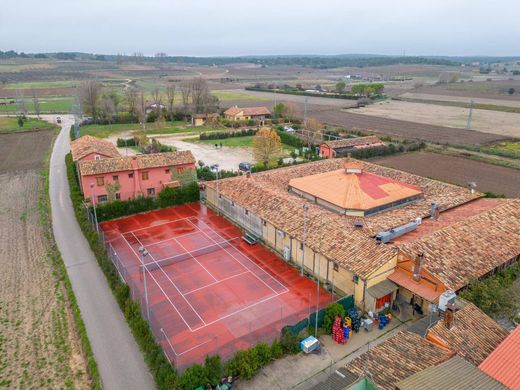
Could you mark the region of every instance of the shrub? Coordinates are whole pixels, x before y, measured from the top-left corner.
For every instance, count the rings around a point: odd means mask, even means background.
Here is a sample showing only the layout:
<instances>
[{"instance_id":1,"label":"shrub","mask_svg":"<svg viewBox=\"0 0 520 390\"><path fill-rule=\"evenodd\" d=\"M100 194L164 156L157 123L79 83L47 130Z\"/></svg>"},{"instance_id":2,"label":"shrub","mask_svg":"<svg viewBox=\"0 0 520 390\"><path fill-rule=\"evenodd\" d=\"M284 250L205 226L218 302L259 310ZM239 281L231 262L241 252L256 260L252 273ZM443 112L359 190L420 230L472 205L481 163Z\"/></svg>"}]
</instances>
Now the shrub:
<instances>
[{"instance_id":1,"label":"shrub","mask_svg":"<svg viewBox=\"0 0 520 390\"><path fill-rule=\"evenodd\" d=\"M269 345L265 343L258 343L254 348L256 352L256 356L261 367L265 366L271 362L272 358L271 350Z\"/></svg>"},{"instance_id":2,"label":"shrub","mask_svg":"<svg viewBox=\"0 0 520 390\"><path fill-rule=\"evenodd\" d=\"M204 367L206 371L207 380L212 386L216 386L220 381L222 377L223 373L223 369L220 356L206 356Z\"/></svg>"},{"instance_id":3,"label":"shrub","mask_svg":"<svg viewBox=\"0 0 520 390\"><path fill-rule=\"evenodd\" d=\"M271 356L273 359L277 359L283 356L283 348L281 343L279 340L275 339L272 343L270 348L271 350Z\"/></svg>"},{"instance_id":4,"label":"shrub","mask_svg":"<svg viewBox=\"0 0 520 390\"><path fill-rule=\"evenodd\" d=\"M193 390L201 386L205 386L209 381L207 374L207 370L200 365L196 364L187 369L180 377L177 383L178 387L184 390Z\"/></svg>"},{"instance_id":5,"label":"shrub","mask_svg":"<svg viewBox=\"0 0 520 390\"><path fill-rule=\"evenodd\" d=\"M294 335L289 331L285 329L282 331L282 335L280 341L281 346L284 354L294 354L298 353L300 349L299 344L299 340L300 342L298 335Z\"/></svg>"},{"instance_id":6,"label":"shrub","mask_svg":"<svg viewBox=\"0 0 520 390\"><path fill-rule=\"evenodd\" d=\"M282 142L284 144L292 146L298 149L302 147L304 145L303 144L300 138L293 134L283 131L277 130L278 135L279 135Z\"/></svg>"},{"instance_id":7,"label":"shrub","mask_svg":"<svg viewBox=\"0 0 520 390\"><path fill-rule=\"evenodd\" d=\"M344 307L338 303L333 303L328 305L325 311L323 322L323 328L327 334L332 334L332 328L335 317L339 316L343 319L347 315Z\"/></svg>"}]
</instances>

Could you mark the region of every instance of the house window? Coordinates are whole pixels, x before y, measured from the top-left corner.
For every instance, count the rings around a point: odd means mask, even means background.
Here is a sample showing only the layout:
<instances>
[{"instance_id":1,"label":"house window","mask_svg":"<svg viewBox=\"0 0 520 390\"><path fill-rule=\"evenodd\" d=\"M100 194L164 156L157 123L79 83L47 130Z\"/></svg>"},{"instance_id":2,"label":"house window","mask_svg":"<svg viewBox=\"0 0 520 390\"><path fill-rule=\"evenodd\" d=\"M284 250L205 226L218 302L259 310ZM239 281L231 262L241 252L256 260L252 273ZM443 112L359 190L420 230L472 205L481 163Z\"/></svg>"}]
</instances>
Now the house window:
<instances>
[{"instance_id":1,"label":"house window","mask_svg":"<svg viewBox=\"0 0 520 390\"><path fill-rule=\"evenodd\" d=\"M104 178L102 177L97 177L96 180L97 186L103 186L104 184Z\"/></svg>"},{"instance_id":2,"label":"house window","mask_svg":"<svg viewBox=\"0 0 520 390\"><path fill-rule=\"evenodd\" d=\"M335 262L334 261L333 266L334 271L339 272L339 263Z\"/></svg>"},{"instance_id":3,"label":"house window","mask_svg":"<svg viewBox=\"0 0 520 390\"><path fill-rule=\"evenodd\" d=\"M94 156L95 160L99 160L102 158L98 155L96 155Z\"/></svg>"},{"instance_id":4,"label":"house window","mask_svg":"<svg viewBox=\"0 0 520 390\"><path fill-rule=\"evenodd\" d=\"M149 172L142 172L141 176L142 180L148 180L149 178Z\"/></svg>"},{"instance_id":5,"label":"house window","mask_svg":"<svg viewBox=\"0 0 520 390\"><path fill-rule=\"evenodd\" d=\"M150 195L148 196L155 195L155 188L148 188L147 190L147 194Z\"/></svg>"},{"instance_id":6,"label":"house window","mask_svg":"<svg viewBox=\"0 0 520 390\"><path fill-rule=\"evenodd\" d=\"M122 199L121 198L121 194L120 193L116 193L115 195L115 199L118 200Z\"/></svg>"},{"instance_id":7,"label":"house window","mask_svg":"<svg viewBox=\"0 0 520 390\"><path fill-rule=\"evenodd\" d=\"M359 276L355 274L353 276L353 282L357 284L359 280Z\"/></svg>"},{"instance_id":8,"label":"house window","mask_svg":"<svg viewBox=\"0 0 520 390\"><path fill-rule=\"evenodd\" d=\"M245 210L245 215L248 215L249 211L248 213L248 210Z\"/></svg>"},{"instance_id":9,"label":"house window","mask_svg":"<svg viewBox=\"0 0 520 390\"><path fill-rule=\"evenodd\" d=\"M263 226L267 226L267 223L264 219L263 222Z\"/></svg>"},{"instance_id":10,"label":"house window","mask_svg":"<svg viewBox=\"0 0 520 390\"><path fill-rule=\"evenodd\" d=\"M112 177L113 181L118 182L118 175L113 175Z\"/></svg>"},{"instance_id":11,"label":"house window","mask_svg":"<svg viewBox=\"0 0 520 390\"><path fill-rule=\"evenodd\" d=\"M129 178L133 178L134 176L134 174L133 173L129 173L128 176Z\"/></svg>"},{"instance_id":12,"label":"house window","mask_svg":"<svg viewBox=\"0 0 520 390\"><path fill-rule=\"evenodd\" d=\"M99 195L97 198L99 203L108 201L108 196L106 195Z\"/></svg>"},{"instance_id":13,"label":"house window","mask_svg":"<svg viewBox=\"0 0 520 390\"><path fill-rule=\"evenodd\" d=\"M300 250L303 250L304 248L304 244L302 243L304 242L300 243Z\"/></svg>"},{"instance_id":14,"label":"house window","mask_svg":"<svg viewBox=\"0 0 520 390\"><path fill-rule=\"evenodd\" d=\"M170 174L170 169L165 169L165 174Z\"/></svg>"},{"instance_id":15,"label":"house window","mask_svg":"<svg viewBox=\"0 0 520 390\"><path fill-rule=\"evenodd\" d=\"M176 170L177 174L182 175L184 173L184 169L183 167L180 167L176 168Z\"/></svg>"}]
</instances>

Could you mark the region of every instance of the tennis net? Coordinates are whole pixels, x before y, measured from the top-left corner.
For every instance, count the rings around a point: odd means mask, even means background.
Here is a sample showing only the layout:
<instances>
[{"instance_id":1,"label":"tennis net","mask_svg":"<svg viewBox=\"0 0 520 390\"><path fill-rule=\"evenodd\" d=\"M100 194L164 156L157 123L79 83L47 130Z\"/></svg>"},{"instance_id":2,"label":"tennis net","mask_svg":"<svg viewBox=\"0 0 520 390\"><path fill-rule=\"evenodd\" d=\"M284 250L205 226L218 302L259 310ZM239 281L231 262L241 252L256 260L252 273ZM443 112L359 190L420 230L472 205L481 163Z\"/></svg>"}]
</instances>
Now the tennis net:
<instances>
[{"instance_id":1,"label":"tennis net","mask_svg":"<svg viewBox=\"0 0 520 390\"><path fill-rule=\"evenodd\" d=\"M188 252L183 253L170 257L156 261L145 263L145 266L148 272L151 272L157 269L168 266L172 264L178 263L198 257L204 255L224 250L229 248L238 246L240 242L240 238L235 238L230 240L218 242L215 244L210 245Z\"/></svg>"}]
</instances>

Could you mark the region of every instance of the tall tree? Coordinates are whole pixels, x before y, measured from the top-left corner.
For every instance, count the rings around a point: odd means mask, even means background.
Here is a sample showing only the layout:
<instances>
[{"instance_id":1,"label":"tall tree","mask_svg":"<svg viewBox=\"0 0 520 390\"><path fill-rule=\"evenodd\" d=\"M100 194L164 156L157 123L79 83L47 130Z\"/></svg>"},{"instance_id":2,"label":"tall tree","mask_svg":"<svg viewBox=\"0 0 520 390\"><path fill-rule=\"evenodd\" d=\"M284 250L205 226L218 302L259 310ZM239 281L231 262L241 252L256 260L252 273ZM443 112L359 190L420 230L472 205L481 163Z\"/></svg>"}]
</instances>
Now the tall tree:
<instances>
[{"instance_id":1,"label":"tall tree","mask_svg":"<svg viewBox=\"0 0 520 390\"><path fill-rule=\"evenodd\" d=\"M111 125L113 121L114 115L116 112L115 106L113 100L108 97L109 96L104 96L101 101L101 112L104 119Z\"/></svg>"},{"instance_id":2,"label":"tall tree","mask_svg":"<svg viewBox=\"0 0 520 390\"><path fill-rule=\"evenodd\" d=\"M280 102L276 104L273 109L273 117L277 119L285 116L286 108L284 104L285 103Z\"/></svg>"},{"instance_id":3,"label":"tall tree","mask_svg":"<svg viewBox=\"0 0 520 390\"><path fill-rule=\"evenodd\" d=\"M79 90L79 95L81 100L81 104L85 113L89 114L92 118L97 119L99 115L99 102L100 96L102 92L102 85L98 82L94 80L87 80L80 85Z\"/></svg>"},{"instance_id":4,"label":"tall tree","mask_svg":"<svg viewBox=\"0 0 520 390\"><path fill-rule=\"evenodd\" d=\"M266 167L270 160L278 156L281 150L281 141L280 137L274 129L270 129L266 127L262 127L256 134L253 138L253 153L254 157L257 161L261 161Z\"/></svg>"},{"instance_id":5,"label":"tall tree","mask_svg":"<svg viewBox=\"0 0 520 390\"><path fill-rule=\"evenodd\" d=\"M124 94L124 99L128 108L128 112L132 115L136 117L137 117L136 105L138 98L138 90L133 87L129 87L125 89Z\"/></svg>"},{"instance_id":6,"label":"tall tree","mask_svg":"<svg viewBox=\"0 0 520 390\"><path fill-rule=\"evenodd\" d=\"M34 110L36 115L37 115L38 119L40 119L41 109L40 102L35 90L33 88L32 93L32 98Z\"/></svg>"},{"instance_id":7,"label":"tall tree","mask_svg":"<svg viewBox=\"0 0 520 390\"><path fill-rule=\"evenodd\" d=\"M347 84L343 81L339 81L336 85L335 88L337 93L341 94L345 91L346 85Z\"/></svg>"},{"instance_id":8,"label":"tall tree","mask_svg":"<svg viewBox=\"0 0 520 390\"><path fill-rule=\"evenodd\" d=\"M175 96L176 88L175 84L171 84L167 86L166 91L166 98L168 106L168 112L170 120L173 121L174 112Z\"/></svg>"},{"instance_id":9,"label":"tall tree","mask_svg":"<svg viewBox=\"0 0 520 390\"><path fill-rule=\"evenodd\" d=\"M155 107L154 110L156 114L156 117L159 118L162 114L161 110L162 102L162 95L160 89L156 87L152 92L151 97L152 95L152 102Z\"/></svg>"},{"instance_id":10,"label":"tall tree","mask_svg":"<svg viewBox=\"0 0 520 390\"><path fill-rule=\"evenodd\" d=\"M135 98L134 107L136 116L140 123L141 123L143 131L146 131L146 105L143 91L139 91L135 96Z\"/></svg>"},{"instance_id":11,"label":"tall tree","mask_svg":"<svg viewBox=\"0 0 520 390\"><path fill-rule=\"evenodd\" d=\"M315 118L311 117L312 118L308 118L305 129L302 132L303 137L305 143L309 146L319 144L323 139L323 133L324 125Z\"/></svg>"}]
</instances>

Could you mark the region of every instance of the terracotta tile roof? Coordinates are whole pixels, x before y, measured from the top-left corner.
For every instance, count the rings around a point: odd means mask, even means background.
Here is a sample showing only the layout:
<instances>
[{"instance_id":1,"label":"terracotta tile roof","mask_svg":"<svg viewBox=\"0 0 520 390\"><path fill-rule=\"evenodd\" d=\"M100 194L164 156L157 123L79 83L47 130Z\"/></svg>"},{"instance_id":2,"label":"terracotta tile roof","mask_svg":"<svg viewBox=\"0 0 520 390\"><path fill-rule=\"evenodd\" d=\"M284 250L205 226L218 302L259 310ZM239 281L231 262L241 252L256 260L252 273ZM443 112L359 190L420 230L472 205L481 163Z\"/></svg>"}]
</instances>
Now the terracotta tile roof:
<instances>
[{"instance_id":1,"label":"terracotta tile roof","mask_svg":"<svg viewBox=\"0 0 520 390\"><path fill-rule=\"evenodd\" d=\"M167 167L195 163L195 159L190 151L180 151L174 152L147 154L132 156L98 160L82 161L78 164L81 175L93 175L132 170L133 168L132 162L135 158L137 169L146 169L160 167Z\"/></svg>"},{"instance_id":2,"label":"terracotta tile roof","mask_svg":"<svg viewBox=\"0 0 520 390\"><path fill-rule=\"evenodd\" d=\"M353 360L346 364L345 368L349 371L359 376L366 375L365 367L368 371L368 375L374 382L377 387L382 390L394 390L398 382L429 367L440 363L452 356L452 353L436 346L414 333L405 331L401 331Z\"/></svg>"},{"instance_id":3,"label":"terracotta tile roof","mask_svg":"<svg viewBox=\"0 0 520 390\"><path fill-rule=\"evenodd\" d=\"M194 114L193 113L192 118L202 119L211 118L217 118L220 116L219 113L211 113L203 114L205 113L202 113L198 114Z\"/></svg>"},{"instance_id":4,"label":"terracotta tile roof","mask_svg":"<svg viewBox=\"0 0 520 390\"><path fill-rule=\"evenodd\" d=\"M442 320L436 323L427 333L426 338L428 339L441 341L447 347L471 363L478 366L507 336L508 332L474 305L468 302L465 307L459 310L454 313L454 319L452 328L448 329Z\"/></svg>"},{"instance_id":5,"label":"terracotta tile roof","mask_svg":"<svg viewBox=\"0 0 520 390\"><path fill-rule=\"evenodd\" d=\"M520 326L517 326L511 333L479 366L479 368L493 378L499 381L512 390L520 390Z\"/></svg>"},{"instance_id":6,"label":"terracotta tile roof","mask_svg":"<svg viewBox=\"0 0 520 390\"><path fill-rule=\"evenodd\" d=\"M466 285L471 277L481 277L509 260L520 254L520 199L510 199L497 202L497 206L423 236L413 241L404 243L400 247L403 252L413 257L418 254L424 253L424 268L444 283L448 289L458 290Z\"/></svg>"},{"instance_id":7,"label":"terracotta tile roof","mask_svg":"<svg viewBox=\"0 0 520 390\"><path fill-rule=\"evenodd\" d=\"M225 115L234 116L241 113L246 116L251 116L270 115L270 111L265 107L247 107L241 108L237 106L230 107L230 108L224 112Z\"/></svg>"},{"instance_id":8,"label":"terracotta tile roof","mask_svg":"<svg viewBox=\"0 0 520 390\"><path fill-rule=\"evenodd\" d=\"M367 146L375 144L382 144L383 142L376 136L366 136L364 137L360 137L343 139L337 140L328 141L321 143L328 146L333 149L340 148L359 146Z\"/></svg>"},{"instance_id":9,"label":"terracotta tile roof","mask_svg":"<svg viewBox=\"0 0 520 390\"><path fill-rule=\"evenodd\" d=\"M88 135L79 138L71 142L71 152L73 161L77 161L86 156L92 153L97 153L103 155L107 157L119 157L120 155L117 150L114 144L108 141Z\"/></svg>"},{"instance_id":10,"label":"terracotta tile roof","mask_svg":"<svg viewBox=\"0 0 520 390\"><path fill-rule=\"evenodd\" d=\"M409 290L415 294L425 299L430 302L437 302L439 297L444 291L436 290L428 285L413 280L411 275L406 273L402 269L398 268L388 276L389 280Z\"/></svg>"},{"instance_id":11,"label":"terracotta tile roof","mask_svg":"<svg viewBox=\"0 0 520 390\"><path fill-rule=\"evenodd\" d=\"M363 163L364 171L377 175L404 182L422 189L424 198L416 202L367 217L342 216L311 203L296 195L288 192L289 181L296 178L343 168L346 159L328 159L254 174L249 178L244 176L219 180L220 193L300 241L303 239L303 205L308 204L307 220L308 224L306 244L316 252L322 253L331 260L337 261L345 268L364 278L389 261L396 254L397 248L391 245L378 245L372 237L379 231L389 229L429 215L432 201L437 202L442 210L456 206L481 196L480 194L472 194L466 189L369 163ZM323 240L320 240L320 214L324 215ZM364 223L365 228L354 228L353 223L359 221ZM206 186L215 189L217 183L209 182Z\"/></svg>"},{"instance_id":12,"label":"terracotta tile roof","mask_svg":"<svg viewBox=\"0 0 520 390\"><path fill-rule=\"evenodd\" d=\"M341 169L294 179L290 180L289 185L290 187L306 193L346 210L358 210L365 211L414 197L420 196L422 192L420 188L396 181L386 177L378 176L368 172L354 173L346 173L344 169Z\"/></svg>"},{"instance_id":13,"label":"terracotta tile roof","mask_svg":"<svg viewBox=\"0 0 520 390\"><path fill-rule=\"evenodd\" d=\"M396 384L396 390L436 390L440 389L445 390L508 390L502 384L489 376L467 361L457 356L455 356L447 361L428 368L411 376Z\"/></svg>"}]
</instances>

